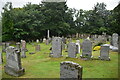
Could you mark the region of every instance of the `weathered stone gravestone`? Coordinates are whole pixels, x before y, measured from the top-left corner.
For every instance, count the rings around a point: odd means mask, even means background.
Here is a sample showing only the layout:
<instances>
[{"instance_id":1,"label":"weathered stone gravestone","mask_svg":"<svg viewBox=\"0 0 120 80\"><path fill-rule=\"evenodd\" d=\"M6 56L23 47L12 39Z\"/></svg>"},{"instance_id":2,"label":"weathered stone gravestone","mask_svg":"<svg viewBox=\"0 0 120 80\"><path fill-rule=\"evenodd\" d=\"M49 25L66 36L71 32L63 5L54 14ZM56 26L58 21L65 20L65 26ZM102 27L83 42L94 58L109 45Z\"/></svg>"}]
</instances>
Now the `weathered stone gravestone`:
<instances>
[{"instance_id":1,"label":"weathered stone gravestone","mask_svg":"<svg viewBox=\"0 0 120 80\"><path fill-rule=\"evenodd\" d=\"M118 47L118 34L116 33L115 32L112 36L112 45L116 47Z\"/></svg>"},{"instance_id":2,"label":"weathered stone gravestone","mask_svg":"<svg viewBox=\"0 0 120 80\"><path fill-rule=\"evenodd\" d=\"M23 75L25 71L22 67L21 62L20 53L21 52L17 51L17 49L11 46L9 46L8 48L7 46L6 53L6 63L5 68L4 68L6 73L13 76L19 76Z\"/></svg>"},{"instance_id":3,"label":"weathered stone gravestone","mask_svg":"<svg viewBox=\"0 0 120 80\"><path fill-rule=\"evenodd\" d=\"M35 51L40 51L40 45L36 45L35 47Z\"/></svg>"},{"instance_id":4,"label":"weathered stone gravestone","mask_svg":"<svg viewBox=\"0 0 120 80\"><path fill-rule=\"evenodd\" d=\"M83 67L76 63L68 61L64 61L66 62L61 62L60 65L60 76L61 80L82 80L82 73Z\"/></svg>"},{"instance_id":5,"label":"weathered stone gravestone","mask_svg":"<svg viewBox=\"0 0 120 80\"><path fill-rule=\"evenodd\" d=\"M85 39L82 44L82 53L81 57L87 57L89 60L92 56L92 42L90 40L86 39Z\"/></svg>"},{"instance_id":6,"label":"weathered stone gravestone","mask_svg":"<svg viewBox=\"0 0 120 80\"><path fill-rule=\"evenodd\" d=\"M53 57L57 57L55 58L60 57L62 56L62 39L59 37L54 37L52 41L52 49Z\"/></svg>"},{"instance_id":7,"label":"weathered stone gravestone","mask_svg":"<svg viewBox=\"0 0 120 80\"><path fill-rule=\"evenodd\" d=\"M99 58L102 60L110 60L109 53L109 46L105 45L102 45L101 47L100 54Z\"/></svg>"},{"instance_id":8,"label":"weathered stone gravestone","mask_svg":"<svg viewBox=\"0 0 120 80\"><path fill-rule=\"evenodd\" d=\"M50 44L49 43L49 40L48 39L45 41L46 45Z\"/></svg>"},{"instance_id":9,"label":"weathered stone gravestone","mask_svg":"<svg viewBox=\"0 0 120 80\"><path fill-rule=\"evenodd\" d=\"M21 40L21 50L28 51L26 47L26 41L25 40Z\"/></svg>"},{"instance_id":10,"label":"weathered stone gravestone","mask_svg":"<svg viewBox=\"0 0 120 80\"><path fill-rule=\"evenodd\" d=\"M37 38L36 43L39 43L39 39L38 40Z\"/></svg>"},{"instance_id":11,"label":"weathered stone gravestone","mask_svg":"<svg viewBox=\"0 0 120 80\"><path fill-rule=\"evenodd\" d=\"M16 45L16 49L19 51L21 51L20 44L20 42L17 42Z\"/></svg>"},{"instance_id":12,"label":"weathered stone gravestone","mask_svg":"<svg viewBox=\"0 0 120 80\"><path fill-rule=\"evenodd\" d=\"M80 53L80 40L76 40L76 45L77 53Z\"/></svg>"},{"instance_id":13,"label":"weathered stone gravestone","mask_svg":"<svg viewBox=\"0 0 120 80\"><path fill-rule=\"evenodd\" d=\"M21 49L21 58L26 58L26 51L23 49Z\"/></svg>"},{"instance_id":14,"label":"weathered stone gravestone","mask_svg":"<svg viewBox=\"0 0 120 80\"><path fill-rule=\"evenodd\" d=\"M75 58L76 58L77 51L76 48L76 44L71 42L68 44L68 57Z\"/></svg>"}]
</instances>

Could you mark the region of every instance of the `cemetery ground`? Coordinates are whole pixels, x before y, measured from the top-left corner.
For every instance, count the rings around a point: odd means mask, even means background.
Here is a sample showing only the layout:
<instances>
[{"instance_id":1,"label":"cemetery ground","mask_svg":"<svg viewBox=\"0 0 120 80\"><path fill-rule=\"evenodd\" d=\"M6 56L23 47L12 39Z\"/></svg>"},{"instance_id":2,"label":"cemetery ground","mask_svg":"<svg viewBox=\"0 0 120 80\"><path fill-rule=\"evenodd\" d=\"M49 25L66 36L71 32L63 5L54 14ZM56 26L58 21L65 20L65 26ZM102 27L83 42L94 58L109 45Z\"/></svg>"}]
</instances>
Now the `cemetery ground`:
<instances>
[{"instance_id":1,"label":"cemetery ground","mask_svg":"<svg viewBox=\"0 0 120 80\"><path fill-rule=\"evenodd\" d=\"M93 59L91 60L87 60L87 61L80 59L80 57L81 53L76 55L79 58L70 58L66 57L68 53L67 51L66 53L64 49L62 52L63 57L59 58L55 58L49 57L50 50L49 50L51 46L51 44L47 45L44 43L39 43L40 45L41 50L39 52L35 52L35 49L34 45L27 43L27 46L28 52L26 52L26 56L27 56L26 58L22 58L21 60L22 64L22 66L25 70L25 75L19 77L15 77L7 75L4 71L4 67L6 60L5 62L6 57L5 59L5 53L3 53L4 63L3 61L2 70L2 77L5 78L59 78L60 76L60 62L65 61L70 61L80 64L83 68L83 79L86 78L118 78L118 56L120 56L117 52L114 52L110 51L110 59L111 59L110 61L98 60L98 55L99 57L100 53L99 51L92 51ZM34 52L36 53L34 54L29 54L29 52ZM36 44L35 41L34 44ZM13 44L12 46L14 46Z\"/></svg>"}]
</instances>

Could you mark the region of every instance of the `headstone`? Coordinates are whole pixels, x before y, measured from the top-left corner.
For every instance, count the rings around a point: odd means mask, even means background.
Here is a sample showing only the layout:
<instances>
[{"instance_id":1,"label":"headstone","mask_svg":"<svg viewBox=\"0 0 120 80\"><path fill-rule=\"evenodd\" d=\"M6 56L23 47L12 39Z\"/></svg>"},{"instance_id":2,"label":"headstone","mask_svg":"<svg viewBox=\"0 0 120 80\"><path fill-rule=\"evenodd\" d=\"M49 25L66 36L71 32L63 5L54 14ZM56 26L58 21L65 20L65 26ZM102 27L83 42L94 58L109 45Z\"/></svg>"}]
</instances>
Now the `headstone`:
<instances>
[{"instance_id":1,"label":"headstone","mask_svg":"<svg viewBox=\"0 0 120 80\"><path fill-rule=\"evenodd\" d=\"M99 58L102 60L110 60L109 53L109 49L110 49L108 45L102 45L101 47L100 54Z\"/></svg>"},{"instance_id":2,"label":"headstone","mask_svg":"<svg viewBox=\"0 0 120 80\"><path fill-rule=\"evenodd\" d=\"M76 58L76 54L77 52L76 48L76 44L72 42L71 41L68 45L68 57L75 58Z\"/></svg>"},{"instance_id":3,"label":"headstone","mask_svg":"<svg viewBox=\"0 0 120 80\"><path fill-rule=\"evenodd\" d=\"M46 38L43 38L43 43L47 42L46 41Z\"/></svg>"},{"instance_id":4,"label":"headstone","mask_svg":"<svg viewBox=\"0 0 120 80\"><path fill-rule=\"evenodd\" d=\"M76 40L77 52L78 53L80 53L80 40Z\"/></svg>"},{"instance_id":5,"label":"headstone","mask_svg":"<svg viewBox=\"0 0 120 80\"><path fill-rule=\"evenodd\" d=\"M118 34L116 33L115 32L112 36L112 45L116 47L118 47Z\"/></svg>"},{"instance_id":6,"label":"headstone","mask_svg":"<svg viewBox=\"0 0 120 80\"><path fill-rule=\"evenodd\" d=\"M26 47L26 41L25 40L21 40L21 50L28 51Z\"/></svg>"},{"instance_id":7,"label":"headstone","mask_svg":"<svg viewBox=\"0 0 120 80\"><path fill-rule=\"evenodd\" d=\"M40 51L40 45L36 45L35 47L35 51Z\"/></svg>"},{"instance_id":8,"label":"headstone","mask_svg":"<svg viewBox=\"0 0 120 80\"><path fill-rule=\"evenodd\" d=\"M85 39L82 44L82 53L81 57L87 57L88 59L92 57L92 42L90 41L91 40Z\"/></svg>"},{"instance_id":9,"label":"headstone","mask_svg":"<svg viewBox=\"0 0 120 80\"><path fill-rule=\"evenodd\" d=\"M52 49L53 57L61 57L62 55L62 39L59 37L54 37L52 41Z\"/></svg>"},{"instance_id":10,"label":"headstone","mask_svg":"<svg viewBox=\"0 0 120 80\"><path fill-rule=\"evenodd\" d=\"M64 61L66 62L61 62L60 65L60 76L61 80L82 80L82 73L83 67L76 63L68 61Z\"/></svg>"},{"instance_id":11,"label":"headstone","mask_svg":"<svg viewBox=\"0 0 120 80\"><path fill-rule=\"evenodd\" d=\"M39 39L38 40L37 38L36 43L39 43Z\"/></svg>"},{"instance_id":12,"label":"headstone","mask_svg":"<svg viewBox=\"0 0 120 80\"><path fill-rule=\"evenodd\" d=\"M23 49L21 49L21 58L26 58L26 51Z\"/></svg>"},{"instance_id":13,"label":"headstone","mask_svg":"<svg viewBox=\"0 0 120 80\"><path fill-rule=\"evenodd\" d=\"M17 49L11 46L9 46L8 48L7 46L6 53L6 63L5 68L4 68L6 73L13 76L22 76L23 75L25 71L22 67L21 62L20 52L18 51L17 50Z\"/></svg>"},{"instance_id":14,"label":"headstone","mask_svg":"<svg viewBox=\"0 0 120 80\"><path fill-rule=\"evenodd\" d=\"M21 51L20 44L20 42L17 42L16 45L16 49L19 51Z\"/></svg>"},{"instance_id":15,"label":"headstone","mask_svg":"<svg viewBox=\"0 0 120 80\"><path fill-rule=\"evenodd\" d=\"M49 40L48 39L45 41L46 45L50 44L49 43Z\"/></svg>"}]
</instances>

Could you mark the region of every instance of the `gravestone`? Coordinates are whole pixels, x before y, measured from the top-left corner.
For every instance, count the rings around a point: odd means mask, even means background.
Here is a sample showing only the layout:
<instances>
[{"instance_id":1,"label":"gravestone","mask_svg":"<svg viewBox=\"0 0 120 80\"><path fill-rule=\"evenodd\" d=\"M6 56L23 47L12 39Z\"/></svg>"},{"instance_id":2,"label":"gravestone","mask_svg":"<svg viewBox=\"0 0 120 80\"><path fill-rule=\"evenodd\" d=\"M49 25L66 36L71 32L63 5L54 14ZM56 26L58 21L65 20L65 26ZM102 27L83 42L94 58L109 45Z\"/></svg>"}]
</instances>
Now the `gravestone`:
<instances>
[{"instance_id":1,"label":"gravestone","mask_svg":"<svg viewBox=\"0 0 120 80\"><path fill-rule=\"evenodd\" d=\"M43 43L47 42L46 41L46 38L43 38Z\"/></svg>"},{"instance_id":2,"label":"gravestone","mask_svg":"<svg viewBox=\"0 0 120 80\"><path fill-rule=\"evenodd\" d=\"M102 60L110 60L109 53L109 46L107 45L102 45L100 50L100 54L99 58Z\"/></svg>"},{"instance_id":3,"label":"gravestone","mask_svg":"<svg viewBox=\"0 0 120 80\"><path fill-rule=\"evenodd\" d=\"M86 39L85 39L82 44L82 53L81 57L87 57L89 60L92 56L92 42L90 40Z\"/></svg>"},{"instance_id":4,"label":"gravestone","mask_svg":"<svg viewBox=\"0 0 120 80\"><path fill-rule=\"evenodd\" d=\"M18 51L17 50L17 49L11 46L9 46L8 48L7 46L6 53L6 64L4 68L5 72L6 73L10 75L18 77L18 76L22 76L23 75L25 71L22 67L21 62L20 52Z\"/></svg>"},{"instance_id":5,"label":"gravestone","mask_svg":"<svg viewBox=\"0 0 120 80\"><path fill-rule=\"evenodd\" d=\"M71 41L68 45L68 57L75 58L76 58L76 54L77 52L76 48L76 44L72 42Z\"/></svg>"},{"instance_id":6,"label":"gravestone","mask_svg":"<svg viewBox=\"0 0 120 80\"><path fill-rule=\"evenodd\" d=\"M17 42L16 45L16 49L19 51L21 51L20 44L20 42Z\"/></svg>"},{"instance_id":7,"label":"gravestone","mask_svg":"<svg viewBox=\"0 0 120 80\"><path fill-rule=\"evenodd\" d=\"M60 57L62 56L62 39L59 37L54 37L52 41L52 49L53 57L57 57L55 58Z\"/></svg>"},{"instance_id":8,"label":"gravestone","mask_svg":"<svg viewBox=\"0 0 120 80\"><path fill-rule=\"evenodd\" d=\"M10 43L6 43L6 48L10 46Z\"/></svg>"},{"instance_id":9,"label":"gravestone","mask_svg":"<svg viewBox=\"0 0 120 80\"><path fill-rule=\"evenodd\" d=\"M76 46L77 50L77 53L80 53L80 40L76 40L76 44L77 48Z\"/></svg>"},{"instance_id":10,"label":"gravestone","mask_svg":"<svg viewBox=\"0 0 120 80\"><path fill-rule=\"evenodd\" d=\"M45 41L46 45L50 44L49 43L49 40L48 39Z\"/></svg>"},{"instance_id":11,"label":"gravestone","mask_svg":"<svg viewBox=\"0 0 120 80\"><path fill-rule=\"evenodd\" d=\"M36 43L39 43L39 39L38 40L37 38Z\"/></svg>"},{"instance_id":12,"label":"gravestone","mask_svg":"<svg viewBox=\"0 0 120 80\"><path fill-rule=\"evenodd\" d=\"M0 64L2 64L2 53L0 51Z\"/></svg>"},{"instance_id":13,"label":"gravestone","mask_svg":"<svg viewBox=\"0 0 120 80\"><path fill-rule=\"evenodd\" d=\"M40 45L36 45L35 47L35 51L40 51Z\"/></svg>"},{"instance_id":14,"label":"gravestone","mask_svg":"<svg viewBox=\"0 0 120 80\"><path fill-rule=\"evenodd\" d=\"M28 51L26 47L26 41L25 40L21 40L21 50Z\"/></svg>"},{"instance_id":15,"label":"gravestone","mask_svg":"<svg viewBox=\"0 0 120 80\"><path fill-rule=\"evenodd\" d=\"M21 58L26 58L26 50L25 49L21 49Z\"/></svg>"},{"instance_id":16,"label":"gravestone","mask_svg":"<svg viewBox=\"0 0 120 80\"><path fill-rule=\"evenodd\" d=\"M61 80L82 80L82 73L83 67L76 63L69 61L63 61L65 62L61 62L60 65L60 76Z\"/></svg>"},{"instance_id":17,"label":"gravestone","mask_svg":"<svg viewBox=\"0 0 120 80\"><path fill-rule=\"evenodd\" d=\"M118 47L118 34L117 33L113 33L112 38L112 45L116 47Z\"/></svg>"}]
</instances>

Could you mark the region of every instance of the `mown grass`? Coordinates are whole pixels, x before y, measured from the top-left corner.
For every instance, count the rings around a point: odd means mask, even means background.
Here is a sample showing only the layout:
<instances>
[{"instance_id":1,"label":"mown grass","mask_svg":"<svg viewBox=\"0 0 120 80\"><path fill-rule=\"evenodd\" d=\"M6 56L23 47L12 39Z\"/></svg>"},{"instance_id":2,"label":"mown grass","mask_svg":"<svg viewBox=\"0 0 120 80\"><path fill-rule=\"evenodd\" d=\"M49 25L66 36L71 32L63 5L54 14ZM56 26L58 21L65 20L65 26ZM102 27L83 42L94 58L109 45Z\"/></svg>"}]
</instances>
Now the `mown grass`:
<instances>
[{"instance_id":1,"label":"mown grass","mask_svg":"<svg viewBox=\"0 0 120 80\"><path fill-rule=\"evenodd\" d=\"M116 52L111 52L110 50L110 53L111 61L106 61L98 60L98 56L100 55L99 51L94 51L92 52L93 56L93 60L86 61L82 60L81 60L79 56L81 55L81 53L76 55L79 58L66 58L66 57L68 53L63 50L62 55L63 53L63 57L59 58L53 58L49 57L50 50L49 49L51 46L51 44L47 45L44 43L40 43L41 49L41 51L37 52L34 54L29 54L29 52L35 52L35 49L33 45L31 44L27 44L28 53L27 51L27 54L26 52L27 58L22 58L22 67L25 68L25 75L24 75L20 77L15 77L7 75L4 71L4 66L6 61L5 60L5 53L3 53L4 61L3 65L2 66L2 75L3 73L2 77L5 78L59 78L60 76L60 62L65 61L72 61L79 64L83 67L83 78L118 78L118 55L120 55Z\"/></svg>"}]
</instances>

